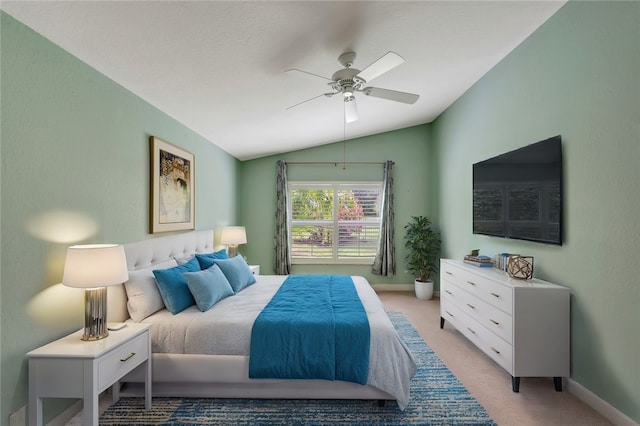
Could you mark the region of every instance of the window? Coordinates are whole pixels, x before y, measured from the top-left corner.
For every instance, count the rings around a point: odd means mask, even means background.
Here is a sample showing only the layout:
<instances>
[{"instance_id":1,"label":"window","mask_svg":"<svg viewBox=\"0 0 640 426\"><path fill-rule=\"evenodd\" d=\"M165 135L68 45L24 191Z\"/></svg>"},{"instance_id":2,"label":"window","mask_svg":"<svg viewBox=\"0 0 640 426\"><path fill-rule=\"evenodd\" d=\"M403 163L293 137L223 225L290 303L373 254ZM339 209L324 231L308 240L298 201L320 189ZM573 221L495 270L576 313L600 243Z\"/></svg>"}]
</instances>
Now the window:
<instances>
[{"instance_id":1,"label":"window","mask_svg":"<svg viewBox=\"0 0 640 426\"><path fill-rule=\"evenodd\" d=\"M372 264L376 252L381 220L382 182L334 182L330 183L290 182L288 187L291 216L289 220L291 257L293 263L299 264L310 263L319 263Z\"/></svg>"}]
</instances>

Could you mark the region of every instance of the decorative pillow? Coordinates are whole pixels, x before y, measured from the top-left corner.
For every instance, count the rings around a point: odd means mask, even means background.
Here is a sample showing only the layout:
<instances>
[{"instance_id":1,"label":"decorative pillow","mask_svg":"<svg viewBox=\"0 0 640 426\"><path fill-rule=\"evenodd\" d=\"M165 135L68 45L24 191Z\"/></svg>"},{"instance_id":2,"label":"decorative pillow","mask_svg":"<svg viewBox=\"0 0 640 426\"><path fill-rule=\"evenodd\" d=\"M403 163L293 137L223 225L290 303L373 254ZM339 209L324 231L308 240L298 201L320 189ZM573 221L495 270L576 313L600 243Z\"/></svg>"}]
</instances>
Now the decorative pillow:
<instances>
[{"instance_id":1,"label":"decorative pillow","mask_svg":"<svg viewBox=\"0 0 640 426\"><path fill-rule=\"evenodd\" d=\"M203 312L208 310L219 301L234 294L234 292L229 282L221 270L216 264L211 267L197 272L187 272L183 274L186 280L188 287L194 298L199 309Z\"/></svg>"},{"instance_id":2,"label":"decorative pillow","mask_svg":"<svg viewBox=\"0 0 640 426\"><path fill-rule=\"evenodd\" d=\"M174 315L182 311L188 307L195 304L193 297L188 287L185 279L182 273L199 271L200 267L196 257L185 264L168 269L160 270L153 270L154 275L164 304L169 311Z\"/></svg>"},{"instance_id":3,"label":"decorative pillow","mask_svg":"<svg viewBox=\"0 0 640 426\"><path fill-rule=\"evenodd\" d=\"M240 254L231 259L213 259L214 263L218 265L231 285L235 293L237 293L244 288L256 282L256 280L248 265Z\"/></svg>"},{"instance_id":4,"label":"decorative pillow","mask_svg":"<svg viewBox=\"0 0 640 426\"><path fill-rule=\"evenodd\" d=\"M214 259L229 259L225 248L216 252L205 254L197 254L195 255L199 263L202 270L206 269L210 267L214 264Z\"/></svg>"},{"instance_id":5,"label":"decorative pillow","mask_svg":"<svg viewBox=\"0 0 640 426\"><path fill-rule=\"evenodd\" d=\"M124 284L127 295L127 307L129 314L133 321L139 322L150 315L164 308L165 306L157 286L152 270L148 268L133 271L129 271L129 279ZM154 266L154 268L170 268L177 265L176 261L172 259Z\"/></svg>"}]
</instances>

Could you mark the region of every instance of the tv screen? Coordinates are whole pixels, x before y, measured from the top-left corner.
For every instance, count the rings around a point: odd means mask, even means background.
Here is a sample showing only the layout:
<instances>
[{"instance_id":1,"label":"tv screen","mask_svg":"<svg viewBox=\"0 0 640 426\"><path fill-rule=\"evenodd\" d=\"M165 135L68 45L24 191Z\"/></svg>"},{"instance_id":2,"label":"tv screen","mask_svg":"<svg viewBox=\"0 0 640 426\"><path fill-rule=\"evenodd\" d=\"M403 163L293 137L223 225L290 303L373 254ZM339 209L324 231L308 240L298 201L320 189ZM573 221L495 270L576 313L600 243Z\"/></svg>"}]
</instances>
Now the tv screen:
<instances>
[{"instance_id":1,"label":"tv screen","mask_svg":"<svg viewBox=\"0 0 640 426\"><path fill-rule=\"evenodd\" d=\"M562 197L562 157L561 136L550 138L474 164L473 169L473 233L478 234L562 245Z\"/></svg>"}]
</instances>

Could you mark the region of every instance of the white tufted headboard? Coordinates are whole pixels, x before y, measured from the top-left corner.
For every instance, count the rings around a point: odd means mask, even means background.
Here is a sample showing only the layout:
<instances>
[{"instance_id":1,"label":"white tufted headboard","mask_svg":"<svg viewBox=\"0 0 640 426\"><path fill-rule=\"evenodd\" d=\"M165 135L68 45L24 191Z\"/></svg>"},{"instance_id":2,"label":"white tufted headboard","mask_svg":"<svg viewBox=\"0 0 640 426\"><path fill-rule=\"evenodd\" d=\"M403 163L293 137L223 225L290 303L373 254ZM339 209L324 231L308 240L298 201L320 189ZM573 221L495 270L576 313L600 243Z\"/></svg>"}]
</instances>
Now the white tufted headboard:
<instances>
[{"instance_id":1,"label":"white tufted headboard","mask_svg":"<svg viewBox=\"0 0 640 426\"><path fill-rule=\"evenodd\" d=\"M155 265L164 262L173 258L180 259L191 257L196 253L210 253L214 251L214 230L202 230L149 239L126 244L124 246L128 270L135 270L147 268L151 268ZM124 285L108 286L108 322L122 322L129 318L127 307L127 298Z\"/></svg>"}]
</instances>

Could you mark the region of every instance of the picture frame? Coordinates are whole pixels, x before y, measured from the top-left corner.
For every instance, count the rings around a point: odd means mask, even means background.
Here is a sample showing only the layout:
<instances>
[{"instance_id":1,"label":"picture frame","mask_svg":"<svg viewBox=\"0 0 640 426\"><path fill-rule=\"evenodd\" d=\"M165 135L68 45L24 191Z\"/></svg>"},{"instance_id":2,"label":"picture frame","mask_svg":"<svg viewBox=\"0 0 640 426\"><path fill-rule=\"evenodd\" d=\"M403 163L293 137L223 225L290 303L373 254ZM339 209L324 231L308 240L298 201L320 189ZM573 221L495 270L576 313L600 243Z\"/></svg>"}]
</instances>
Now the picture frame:
<instances>
[{"instance_id":1,"label":"picture frame","mask_svg":"<svg viewBox=\"0 0 640 426\"><path fill-rule=\"evenodd\" d=\"M150 175L150 233L155 233L195 229L195 159L193 154L155 136L150 136L151 160Z\"/></svg>"}]
</instances>

